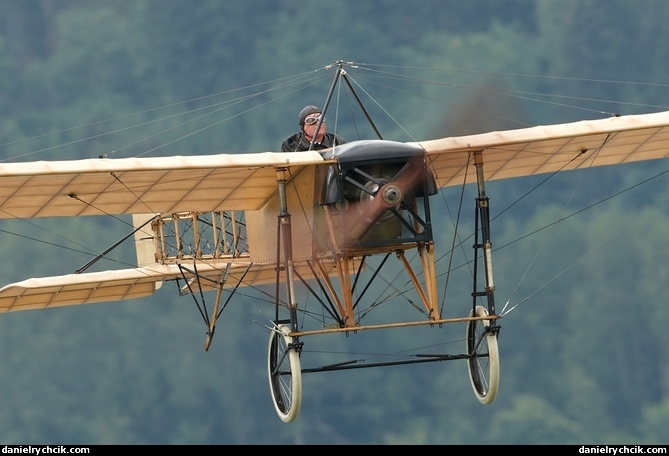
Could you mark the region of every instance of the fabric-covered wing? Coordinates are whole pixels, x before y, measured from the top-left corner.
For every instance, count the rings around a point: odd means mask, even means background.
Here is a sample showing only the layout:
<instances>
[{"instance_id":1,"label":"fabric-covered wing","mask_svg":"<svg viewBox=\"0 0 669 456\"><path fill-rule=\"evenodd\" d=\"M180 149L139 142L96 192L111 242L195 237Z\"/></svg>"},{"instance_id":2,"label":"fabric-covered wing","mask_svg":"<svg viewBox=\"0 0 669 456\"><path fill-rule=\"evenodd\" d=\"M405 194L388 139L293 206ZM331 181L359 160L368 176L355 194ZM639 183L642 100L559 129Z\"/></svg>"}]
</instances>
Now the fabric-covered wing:
<instances>
[{"instance_id":1,"label":"fabric-covered wing","mask_svg":"<svg viewBox=\"0 0 669 456\"><path fill-rule=\"evenodd\" d=\"M180 273L175 265L165 266L157 265L153 267L66 275L42 278L33 278L12 284L0 289L0 313L14 311L49 308L67 305L113 301L143 297L153 294L163 280L176 277Z\"/></svg>"},{"instance_id":2,"label":"fabric-covered wing","mask_svg":"<svg viewBox=\"0 0 669 456\"><path fill-rule=\"evenodd\" d=\"M277 190L277 168L290 167L287 179L297 175L303 167L325 163L320 154L313 152L271 153L156 158L110 159L0 164L0 218L21 218L146 213L171 213L183 211L256 210L263 206ZM0 313L15 311L121 300L148 296L155 292L163 281L182 276L178 266L156 264L138 268L29 279L0 288ZM218 260L218 264L204 263L198 266L198 274L218 278L226 260ZM248 259L230 259L232 271L245 271L249 264ZM256 276L265 270L261 264L252 271Z\"/></svg>"},{"instance_id":3,"label":"fabric-covered wing","mask_svg":"<svg viewBox=\"0 0 669 456\"><path fill-rule=\"evenodd\" d=\"M486 180L504 179L538 174L669 157L669 111L650 114L616 117L604 119L552 125L458 137L446 138L419 143L426 150L428 163L440 187L476 182L475 170L470 154L476 151L482 151L484 176Z\"/></svg>"},{"instance_id":4,"label":"fabric-covered wing","mask_svg":"<svg viewBox=\"0 0 669 456\"><path fill-rule=\"evenodd\" d=\"M65 275L40 278L33 278L11 284L0 289L0 313L74 305L124 300L149 296L159 289L163 281L179 278L183 275L176 264L165 265L155 264L155 265L139 268ZM198 268L198 273L204 277L209 277L214 280L219 278L224 266L220 260L218 265L203 262ZM248 261L231 260L230 275L241 275L249 266ZM254 270L255 275L268 268L261 265Z\"/></svg>"},{"instance_id":5,"label":"fabric-covered wing","mask_svg":"<svg viewBox=\"0 0 669 456\"><path fill-rule=\"evenodd\" d=\"M262 206L277 189L276 167L290 166L292 175L297 174L302 166L318 164L324 161L320 154L313 152L234 154L115 159L90 159L67 161L46 161L0 164L0 218L21 218L144 213L172 213L181 211L254 210Z\"/></svg>"}]
</instances>

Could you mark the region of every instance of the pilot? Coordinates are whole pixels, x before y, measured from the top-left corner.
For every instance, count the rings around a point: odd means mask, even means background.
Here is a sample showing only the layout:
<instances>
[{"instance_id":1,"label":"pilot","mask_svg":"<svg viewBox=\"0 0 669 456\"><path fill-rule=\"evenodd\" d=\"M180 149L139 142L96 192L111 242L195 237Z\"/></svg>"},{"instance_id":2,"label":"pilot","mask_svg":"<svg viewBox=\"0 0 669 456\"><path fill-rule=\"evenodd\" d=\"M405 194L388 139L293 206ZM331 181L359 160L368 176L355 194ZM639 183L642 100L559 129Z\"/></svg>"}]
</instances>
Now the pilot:
<instances>
[{"instance_id":1,"label":"pilot","mask_svg":"<svg viewBox=\"0 0 669 456\"><path fill-rule=\"evenodd\" d=\"M333 133L327 132L325 120L319 108L313 105L306 105L300 112L298 118L298 123L300 127L300 131L292 135L284 140L281 146L281 152L287 152L317 150L329 148L338 145L344 144L345 140L340 136ZM311 144L313 139L313 146Z\"/></svg>"}]
</instances>

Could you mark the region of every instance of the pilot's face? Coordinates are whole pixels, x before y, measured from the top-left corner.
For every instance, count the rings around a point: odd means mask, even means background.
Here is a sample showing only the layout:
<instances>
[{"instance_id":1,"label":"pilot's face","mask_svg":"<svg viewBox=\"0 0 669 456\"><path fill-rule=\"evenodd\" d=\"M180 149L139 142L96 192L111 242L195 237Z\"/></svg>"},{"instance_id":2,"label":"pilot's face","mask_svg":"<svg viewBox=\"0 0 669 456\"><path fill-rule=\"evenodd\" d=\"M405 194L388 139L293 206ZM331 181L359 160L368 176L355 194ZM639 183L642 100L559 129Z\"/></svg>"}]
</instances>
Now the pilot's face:
<instances>
[{"instance_id":1,"label":"pilot's face","mask_svg":"<svg viewBox=\"0 0 669 456\"><path fill-rule=\"evenodd\" d=\"M322 115L319 113L313 113L308 115L305 119L304 125L303 127L305 134L310 141L313 138L320 119ZM321 142L326 130L325 123L324 117L317 134L316 139L317 142Z\"/></svg>"}]
</instances>

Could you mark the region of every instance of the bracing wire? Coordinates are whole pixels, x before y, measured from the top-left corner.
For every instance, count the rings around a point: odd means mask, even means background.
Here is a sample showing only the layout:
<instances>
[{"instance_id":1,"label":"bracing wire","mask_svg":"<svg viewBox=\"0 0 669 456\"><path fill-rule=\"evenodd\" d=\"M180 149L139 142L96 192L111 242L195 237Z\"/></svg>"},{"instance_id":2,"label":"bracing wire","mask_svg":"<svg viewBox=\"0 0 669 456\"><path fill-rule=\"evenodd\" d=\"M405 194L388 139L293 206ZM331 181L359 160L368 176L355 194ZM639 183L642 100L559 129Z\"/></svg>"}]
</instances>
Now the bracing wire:
<instances>
[{"instance_id":1,"label":"bracing wire","mask_svg":"<svg viewBox=\"0 0 669 456\"><path fill-rule=\"evenodd\" d=\"M116 120L129 119L133 116L151 112L159 112L164 109L191 105L195 102L212 101L204 106L186 110L178 114L170 114L163 117L138 123L120 128L17 155L13 159L32 155L81 142L128 131L130 129L140 128L163 121L174 119L180 115L196 114L196 117L116 148L103 155L108 156L123 150L128 150L147 140L159 138L169 131L205 119L212 119L209 125L195 130L170 141L164 141L135 155L140 156L149 154L165 146L194 135L248 113L300 93L307 88L313 87L330 76L320 74L330 66L325 66L314 70L241 88L195 98L105 120L19 140L0 144L0 147L22 143L31 139L39 139L60 133L86 129L85 127L104 125ZM360 70L360 78L354 78L348 73L350 79L365 96L407 134L412 138L408 127L402 124L397 115L392 115L371 91L361 86L359 80L375 79L377 81L401 80L414 82L418 84L449 85L441 79L414 77L411 73L426 69L415 67L376 66L384 70L376 70L373 64L349 63L351 70ZM549 104L554 103L543 99L544 94L527 91L516 91L509 95L523 100ZM434 97L427 97L419 91L412 92L384 83L383 88L392 89L406 96L413 96L425 99L437 99ZM214 119L221 114L223 110L247 103L253 105L230 115ZM340 93L338 92L335 113L335 131L339 129ZM556 95L550 96L563 101L594 101L588 99ZM492 89L459 84L459 88L488 92ZM534 77L562 79L558 77L537 76L517 74L504 75L527 78ZM227 101L217 101L219 96L232 94L239 95ZM519 303L509 308L510 298L502 313L507 314L517 307ZM616 84L643 84L621 81L595 81ZM534 263L539 252L536 253L530 266ZM568 107L579 108L577 106L565 103ZM519 284L523 281L527 272L521 278ZM244 94L249 90L253 92Z\"/></svg>"}]
</instances>

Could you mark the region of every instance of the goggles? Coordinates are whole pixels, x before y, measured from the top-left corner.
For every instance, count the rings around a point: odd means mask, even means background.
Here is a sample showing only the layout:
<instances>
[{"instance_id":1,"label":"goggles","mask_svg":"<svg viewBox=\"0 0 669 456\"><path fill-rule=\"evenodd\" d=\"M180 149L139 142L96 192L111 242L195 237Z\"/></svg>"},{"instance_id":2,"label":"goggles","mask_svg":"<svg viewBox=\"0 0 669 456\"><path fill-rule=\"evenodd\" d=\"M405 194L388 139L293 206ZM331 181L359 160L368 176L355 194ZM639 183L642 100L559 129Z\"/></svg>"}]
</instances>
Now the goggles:
<instances>
[{"instance_id":1,"label":"goggles","mask_svg":"<svg viewBox=\"0 0 669 456\"><path fill-rule=\"evenodd\" d=\"M305 124L308 125L314 125L324 116L320 115L318 116L306 117L304 121Z\"/></svg>"}]
</instances>

